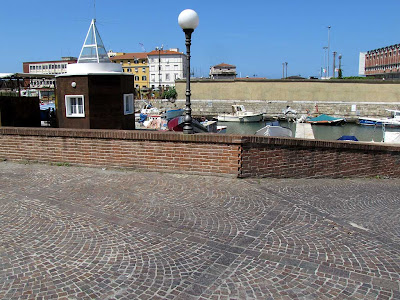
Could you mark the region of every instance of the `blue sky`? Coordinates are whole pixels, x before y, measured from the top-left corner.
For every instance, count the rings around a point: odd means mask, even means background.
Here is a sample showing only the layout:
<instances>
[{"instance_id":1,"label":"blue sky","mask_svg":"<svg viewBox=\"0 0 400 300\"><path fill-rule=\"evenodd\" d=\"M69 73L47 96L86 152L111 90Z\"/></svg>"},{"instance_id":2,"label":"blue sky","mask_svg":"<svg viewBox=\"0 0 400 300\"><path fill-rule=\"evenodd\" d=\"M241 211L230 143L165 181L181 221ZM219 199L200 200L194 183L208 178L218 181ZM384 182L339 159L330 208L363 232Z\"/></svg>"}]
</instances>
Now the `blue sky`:
<instances>
[{"instance_id":1,"label":"blue sky","mask_svg":"<svg viewBox=\"0 0 400 300\"><path fill-rule=\"evenodd\" d=\"M185 50L184 35L177 22L177 17L182 10L188 8L197 10L201 22L192 37L192 66L196 76L207 76L210 66L223 62L236 65L238 74L242 76L276 78L282 77L282 62L288 62L288 75L314 76L319 75L324 58L323 47L328 45L328 31L327 26L331 26L331 52L336 51L343 55L342 64L344 76L357 76L359 52L399 43L397 35L400 30L400 0L388 0L384 2L365 0L330 1L298 0L249 0L245 1L205 0L140 1L124 0L114 1L96 0L96 13L97 25L107 50L126 52L143 52L139 43L143 44L146 51L151 51L157 46ZM2 0L2 9L0 15L0 24L2 28L0 54L0 72L22 72L22 61L32 61L57 60L64 56L78 56L91 20L94 16L93 0L29 0L10 1Z\"/></svg>"}]
</instances>

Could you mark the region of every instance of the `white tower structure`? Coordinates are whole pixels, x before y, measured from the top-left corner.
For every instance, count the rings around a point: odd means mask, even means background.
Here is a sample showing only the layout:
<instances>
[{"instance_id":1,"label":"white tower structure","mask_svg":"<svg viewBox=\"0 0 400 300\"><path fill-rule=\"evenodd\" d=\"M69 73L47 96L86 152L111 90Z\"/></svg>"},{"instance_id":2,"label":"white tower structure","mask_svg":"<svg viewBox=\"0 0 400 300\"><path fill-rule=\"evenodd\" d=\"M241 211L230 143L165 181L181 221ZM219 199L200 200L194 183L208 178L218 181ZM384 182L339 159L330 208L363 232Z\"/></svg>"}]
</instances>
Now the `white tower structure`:
<instances>
[{"instance_id":1,"label":"white tower structure","mask_svg":"<svg viewBox=\"0 0 400 300\"><path fill-rule=\"evenodd\" d=\"M113 73L117 72L119 73L123 72L121 65L112 63L109 58L106 50L103 43L98 30L96 26L96 20L92 19L91 23L79 56L77 63L68 65L67 70L67 74L72 74L76 75L80 74L99 73Z\"/></svg>"},{"instance_id":2,"label":"white tower structure","mask_svg":"<svg viewBox=\"0 0 400 300\"><path fill-rule=\"evenodd\" d=\"M110 62L108 55L98 31L95 22L97 21L94 19L92 19L85 41L82 47L78 61L78 63L93 63Z\"/></svg>"}]
</instances>

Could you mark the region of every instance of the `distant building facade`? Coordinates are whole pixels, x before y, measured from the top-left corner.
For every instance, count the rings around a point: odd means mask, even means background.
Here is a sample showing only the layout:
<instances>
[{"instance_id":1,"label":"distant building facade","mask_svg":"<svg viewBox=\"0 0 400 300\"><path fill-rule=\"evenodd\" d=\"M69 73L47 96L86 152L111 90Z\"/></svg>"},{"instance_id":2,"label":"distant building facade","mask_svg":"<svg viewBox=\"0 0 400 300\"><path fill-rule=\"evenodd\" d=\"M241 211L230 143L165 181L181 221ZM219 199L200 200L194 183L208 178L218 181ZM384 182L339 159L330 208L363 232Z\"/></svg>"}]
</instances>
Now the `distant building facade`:
<instances>
[{"instance_id":1,"label":"distant building facade","mask_svg":"<svg viewBox=\"0 0 400 300\"><path fill-rule=\"evenodd\" d=\"M121 64L124 73L134 74L135 87L138 92L147 91L149 88L149 67L147 53L141 53L116 53L116 55L110 57L110 59L113 63L117 63Z\"/></svg>"},{"instance_id":2,"label":"distant building facade","mask_svg":"<svg viewBox=\"0 0 400 300\"><path fill-rule=\"evenodd\" d=\"M368 77L380 78L385 79L400 79L400 44L393 45L368 51L364 55L360 53L360 75L362 75L362 64L365 64L364 70L364 74Z\"/></svg>"},{"instance_id":3,"label":"distant building facade","mask_svg":"<svg viewBox=\"0 0 400 300\"><path fill-rule=\"evenodd\" d=\"M232 79L236 78L236 66L224 63L222 63L211 67L209 75L211 79Z\"/></svg>"},{"instance_id":4,"label":"distant building facade","mask_svg":"<svg viewBox=\"0 0 400 300\"><path fill-rule=\"evenodd\" d=\"M150 88L157 89L161 86L161 89L167 89L171 87L175 86L175 80L178 79L186 78L186 55L180 51L176 48L168 50L154 50L148 53L147 53L149 65L150 84Z\"/></svg>"},{"instance_id":5,"label":"distant building facade","mask_svg":"<svg viewBox=\"0 0 400 300\"><path fill-rule=\"evenodd\" d=\"M33 74L47 74L58 75L63 74L67 72L67 65L77 63L78 58L74 57L62 57L62 60L50 61L28 62L23 62L23 72ZM42 79L31 79L29 87L33 89L48 88L55 88L55 79Z\"/></svg>"}]
</instances>

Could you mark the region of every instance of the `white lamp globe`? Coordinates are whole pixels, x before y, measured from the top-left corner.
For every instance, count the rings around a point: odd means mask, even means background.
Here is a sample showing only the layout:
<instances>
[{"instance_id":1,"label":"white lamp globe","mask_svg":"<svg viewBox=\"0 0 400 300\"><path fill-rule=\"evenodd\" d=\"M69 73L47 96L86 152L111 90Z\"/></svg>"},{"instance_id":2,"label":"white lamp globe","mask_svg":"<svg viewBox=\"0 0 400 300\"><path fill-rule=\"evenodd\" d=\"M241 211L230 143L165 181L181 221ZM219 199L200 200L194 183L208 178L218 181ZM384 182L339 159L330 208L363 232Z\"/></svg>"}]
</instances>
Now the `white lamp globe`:
<instances>
[{"instance_id":1,"label":"white lamp globe","mask_svg":"<svg viewBox=\"0 0 400 300\"><path fill-rule=\"evenodd\" d=\"M198 15L194 10L190 9L185 9L179 14L178 18L178 22L181 28L185 30L186 29L193 29L193 30L197 27L199 23L199 19Z\"/></svg>"}]
</instances>

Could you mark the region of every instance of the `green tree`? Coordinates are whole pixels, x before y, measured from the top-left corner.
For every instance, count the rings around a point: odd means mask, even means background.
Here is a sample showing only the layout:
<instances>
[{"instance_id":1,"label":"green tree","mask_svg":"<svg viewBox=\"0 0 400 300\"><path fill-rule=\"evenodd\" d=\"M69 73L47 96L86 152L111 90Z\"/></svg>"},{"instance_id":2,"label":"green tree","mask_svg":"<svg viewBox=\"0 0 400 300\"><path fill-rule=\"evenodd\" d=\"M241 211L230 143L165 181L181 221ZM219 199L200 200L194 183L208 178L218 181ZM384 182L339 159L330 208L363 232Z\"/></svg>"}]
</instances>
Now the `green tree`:
<instances>
[{"instance_id":1,"label":"green tree","mask_svg":"<svg viewBox=\"0 0 400 300\"><path fill-rule=\"evenodd\" d=\"M175 87L171 87L173 88L170 88L166 91L163 92L162 97L163 99L176 100L177 96L177 91L176 93Z\"/></svg>"},{"instance_id":2,"label":"green tree","mask_svg":"<svg viewBox=\"0 0 400 300\"><path fill-rule=\"evenodd\" d=\"M342 69L339 69L338 72L338 77L339 79L343 79Z\"/></svg>"}]
</instances>

